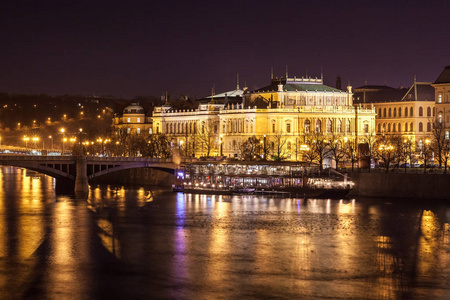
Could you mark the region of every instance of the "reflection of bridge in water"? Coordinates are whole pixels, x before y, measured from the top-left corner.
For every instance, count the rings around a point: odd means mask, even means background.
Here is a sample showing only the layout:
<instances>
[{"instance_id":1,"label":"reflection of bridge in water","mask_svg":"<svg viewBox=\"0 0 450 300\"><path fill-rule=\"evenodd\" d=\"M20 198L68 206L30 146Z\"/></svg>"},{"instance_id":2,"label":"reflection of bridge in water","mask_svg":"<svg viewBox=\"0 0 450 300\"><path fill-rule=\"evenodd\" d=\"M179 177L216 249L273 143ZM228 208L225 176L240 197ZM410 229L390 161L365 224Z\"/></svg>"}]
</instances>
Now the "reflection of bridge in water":
<instances>
[{"instance_id":1,"label":"reflection of bridge in water","mask_svg":"<svg viewBox=\"0 0 450 300\"><path fill-rule=\"evenodd\" d=\"M75 192L88 192L88 180L117 171L136 168L153 168L174 174L173 173L177 166L170 157L166 159L134 157L101 157L79 156L36 156L14 155L2 155L0 158L0 165L12 166L24 168L45 174L55 178L58 184L63 182L75 185Z\"/></svg>"}]
</instances>

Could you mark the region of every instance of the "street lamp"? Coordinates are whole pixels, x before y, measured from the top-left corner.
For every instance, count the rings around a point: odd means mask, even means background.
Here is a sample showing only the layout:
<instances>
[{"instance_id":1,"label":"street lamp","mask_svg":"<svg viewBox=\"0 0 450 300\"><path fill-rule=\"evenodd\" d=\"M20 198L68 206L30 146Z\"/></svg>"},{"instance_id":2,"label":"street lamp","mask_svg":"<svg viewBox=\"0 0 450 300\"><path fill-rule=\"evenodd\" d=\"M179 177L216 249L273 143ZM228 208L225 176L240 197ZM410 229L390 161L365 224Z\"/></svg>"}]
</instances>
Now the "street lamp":
<instances>
[{"instance_id":1,"label":"street lamp","mask_svg":"<svg viewBox=\"0 0 450 300\"><path fill-rule=\"evenodd\" d=\"M37 142L39 141L39 137L33 137L32 139L34 143L34 148L37 148Z\"/></svg>"},{"instance_id":2,"label":"street lamp","mask_svg":"<svg viewBox=\"0 0 450 300\"><path fill-rule=\"evenodd\" d=\"M266 150L267 152L266 145L266 136L264 133L264 140L263 138L264 144L263 142L264 157L263 159L266 160L267 153Z\"/></svg>"},{"instance_id":3,"label":"street lamp","mask_svg":"<svg viewBox=\"0 0 450 300\"><path fill-rule=\"evenodd\" d=\"M66 140L65 135L65 129L63 128L61 128L60 131L63 136L62 143L62 156L64 156L64 144Z\"/></svg>"},{"instance_id":4,"label":"street lamp","mask_svg":"<svg viewBox=\"0 0 450 300\"><path fill-rule=\"evenodd\" d=\"M27 144L30 139L29 137L25 136L23 138L24 142L25 140L26 146L26 150L27 148Z\"/></svg>"},{"instance_id":5,"label":"street lamp","mask_svg":"<svg viewBox=\"0 0 450 300\"><path fill-rule=\"evenodd\" d=\"M183 144L183 140L180 140L179 143L179 151L181 155L182 146Z\"/></svg>"},{"instance_id":6,"label":"street lamp","mask_svg":"<svg viewBox=\"0 0 450 300\"><path fill-rule=\"evenodd\" d=\"M223 154L223 134L220 134L220 138L219 142L220 146L220 156L224 155Z\"/></svg>"},{"instance_id":7,"label":"street lamp","mask_svg":"<svg viewBox=\"0 0 450 300\"><path fill-rule=\"evenodd\" d=\"M80 147L81 155L83 155L84 150L82 144L83 146L82 139L82 135L83 129L81 128L79 128L79 135L80 135L79 139Z\"/></svg>"}]
</instances>

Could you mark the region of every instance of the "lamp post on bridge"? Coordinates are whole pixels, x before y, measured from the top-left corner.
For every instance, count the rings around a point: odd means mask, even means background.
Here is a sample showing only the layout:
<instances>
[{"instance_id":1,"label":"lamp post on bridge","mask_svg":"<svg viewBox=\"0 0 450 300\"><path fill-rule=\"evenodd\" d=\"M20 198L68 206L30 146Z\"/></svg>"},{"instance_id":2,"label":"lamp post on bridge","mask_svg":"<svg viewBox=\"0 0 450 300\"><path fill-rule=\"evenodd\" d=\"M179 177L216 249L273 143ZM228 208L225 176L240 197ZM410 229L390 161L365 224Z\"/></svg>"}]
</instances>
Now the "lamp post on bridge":
<instances>
[{"instance_id":1,"label":"lamp post on bridge","mask_svg":"<svg viewBox=\"0 0 450 300\"><path fill-rule=\"evenodd\" d=\"M63 128L61 128L60 131L63 137L62 140L62 151L61 155L64 156L64 145L66 140L65 135L65 129Z\"/></svg>"}]
</instances>

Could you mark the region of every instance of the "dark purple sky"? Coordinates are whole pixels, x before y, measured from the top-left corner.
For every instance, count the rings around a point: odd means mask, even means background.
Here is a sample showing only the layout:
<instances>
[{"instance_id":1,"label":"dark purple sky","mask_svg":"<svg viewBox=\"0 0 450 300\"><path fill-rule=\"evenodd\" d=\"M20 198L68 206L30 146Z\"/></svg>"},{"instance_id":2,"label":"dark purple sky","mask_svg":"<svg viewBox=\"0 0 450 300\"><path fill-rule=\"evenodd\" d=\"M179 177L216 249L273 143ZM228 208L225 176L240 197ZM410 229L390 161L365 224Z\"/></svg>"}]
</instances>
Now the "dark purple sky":
<instances>
[{"instance_id":1,"label":"dark purple sky","mask_svg":"<svg viewBox=\"0 0 450 300\"><path fill-rule=\"evenodd\" d=\"M340 74L344 86L350 81L354 87L363 85L366 79L369 84L387 84L394 87L411 85L415 74L418 81L435 81L445 65L450 65L450 1L232 1L75 1L2 1L0 3L0 92L16 93L83 94L110 95L128 97L139 95L160 95L166 90L173 95L187 94L192 97L202 97L209 94L214 83L217 93L236 88L236 72L240 77L241 87L246 82L250 90L267 85L270 79L270 70L273 65L275 76L284 76L287 64L290 76L303 76L308 69L308 75L319 76L322 66L326 83L334 87L336 75Z\"/></svg>"}]
</instances>

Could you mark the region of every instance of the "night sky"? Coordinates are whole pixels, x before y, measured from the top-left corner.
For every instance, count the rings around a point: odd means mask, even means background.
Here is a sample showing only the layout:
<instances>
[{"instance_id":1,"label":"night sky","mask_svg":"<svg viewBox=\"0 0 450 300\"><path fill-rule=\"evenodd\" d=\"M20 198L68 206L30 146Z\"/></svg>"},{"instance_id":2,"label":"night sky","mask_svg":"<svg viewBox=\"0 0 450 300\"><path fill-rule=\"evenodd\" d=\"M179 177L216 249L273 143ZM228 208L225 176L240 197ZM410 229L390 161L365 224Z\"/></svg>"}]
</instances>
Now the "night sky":
<instances>
[{"instance_id":1,"label":"night sky","mask_svg":"<svg viewBox=\"0 0 450 300\"><path fill-rule=\"evenodd\" d=\"M320 76L322 67L326 84L334 86L336 76L340 74L344 86L349 82L355 87L367 84L386 84L395 87L411 85L415 74L418 81L434 81L446 65L450 65L450 1L203 1L5 1L0 3L0 92L14 93L78 94L112 95L119 97L132 97L140 95L161 95L167 90L172 96L187 95L200 98L210 94L213 84L217 93L234 89L236 85L236 74L239 73L241 88L245 83L252 90L269 84L272 66L275 76L284 76L287 64L289 76Z\"/></svg>"}]
</instances>

